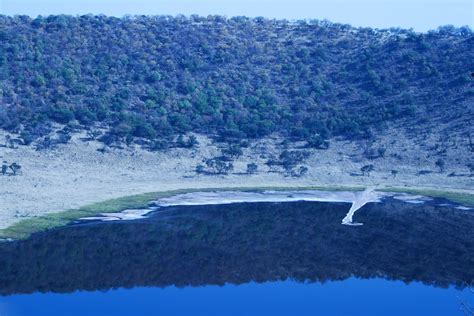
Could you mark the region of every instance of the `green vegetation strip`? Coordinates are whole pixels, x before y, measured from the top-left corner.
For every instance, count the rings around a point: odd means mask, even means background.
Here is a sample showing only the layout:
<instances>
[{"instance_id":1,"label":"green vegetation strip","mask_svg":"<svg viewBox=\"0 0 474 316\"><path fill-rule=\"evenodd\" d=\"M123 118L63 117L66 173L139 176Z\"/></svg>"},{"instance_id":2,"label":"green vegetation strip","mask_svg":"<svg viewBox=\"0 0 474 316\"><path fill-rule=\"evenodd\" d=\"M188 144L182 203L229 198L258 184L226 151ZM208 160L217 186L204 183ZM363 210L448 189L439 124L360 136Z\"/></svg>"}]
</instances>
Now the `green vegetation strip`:
<instances>
[{"instance_id":1,"label":"green vegetation strip","mask_svg":"<svg viewBox=\"0 0 474 316\"><path fill-rule=\"evenodd\" d=\"M339 191L361 191L365 187L347 187L335 186L331 187L313 186L305 187L268 187L250 188L246 187L242 188L238 187L232 188L213 188L187 189L159 192L155 192L123 197L92 204L76 209L47 214L36 217L24 219L4 229L0 229L0 239L23 239L28 238L31 234L67 225L73 221L83 217L94 216L100 213L119 212L128 209L133 209L146 208L150 201L179 194L194 192L229 191L257 192L267 190L316 190ZM423 189L397 188L388 188L379 189L384 192L395 192L417 194L428 196L445 198L458 203L469 206L474 206L474 194L464 193L460 193Z\"/></svg>"}]
</instances>

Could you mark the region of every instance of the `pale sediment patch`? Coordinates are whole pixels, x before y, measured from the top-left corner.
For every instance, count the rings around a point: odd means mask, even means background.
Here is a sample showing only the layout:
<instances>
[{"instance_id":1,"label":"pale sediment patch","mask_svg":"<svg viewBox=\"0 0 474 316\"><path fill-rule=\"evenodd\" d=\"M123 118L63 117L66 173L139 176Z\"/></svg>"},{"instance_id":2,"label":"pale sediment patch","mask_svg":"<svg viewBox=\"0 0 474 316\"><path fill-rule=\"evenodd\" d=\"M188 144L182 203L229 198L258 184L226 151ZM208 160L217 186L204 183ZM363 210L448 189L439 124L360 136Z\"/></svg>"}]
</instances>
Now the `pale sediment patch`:
<instances>
[{"instance_id":1,"label":"pale sediment patch","mask_svg":"<svg viewBox=\"0 0 474 316\"><path fill-rule=\"evenodd\" d=\"M133 220L143 218L148 214L151 212L156 210L158 208L148 208L144 209L128 209L121 212L109 213L101 213L100 216L86 217L81 218L81 220L97 220L104 221L127 220Z\"/></svg>"},{"instance_id":2,"label":"pale sediment patch","mask_svg":"<svg viewBox=\"0 0 474 316\"><path fill-rule=\"evenodd\" d=\"M456 209L463 210L471 210L473 209L468 207L462 206L456 206Z\"/></svg>"},{"instance_id":3,"label":"pale sediment patch","mask_svg":"<svg viewBox=\"0 0 474 316\"><path fill-rule=\"evenodd\" d=\"M280 191L269 191L255 192L226 191L220 192L198 192L188 193L160 199L154 202L160 206L204 205L241 203L248 202L252 203L261 202L287 202L302 201L325 202L339 202L352 203L355 196L355 192L343 191L338 192L314 190L308 190L300 191L296 190Z\"/></svg>"},{"instance_id":4,"label":"pale sediment patch","mask_svg":"<svg viewBox=\"0 0 474 316\"><path fill-rule=\"evenodd\" d=\"M433 199L429 197L420 195L415 195L405 194L401 193L394 196L394 199L400 200L409 203L416 204L420 204L424 203L428 201L432 201Z\"/></svg>"},{"instance_id":5,"label":"pale sediment patch","mask_svg":"<svg viewBox=\"0 0 474 316\"><path fill-rule=\"evenodd\" d=\"M359 226L363 223L353 222L353 217L356 211L363 207L366 204L372 202L380 202L381 198L390 195L389 193L378 192L374 191L374 188L369 188L362 192L354 192L355 197L352 201L352 205L347 214L342 221L342 225Z\"/></svg>"},{"instance_id":6,"label":"pale sediment patch","mask_svg":"<svg viewBox=\"0 0 474 316\"><path fill-rule=\"evenodd\" d=\"M104 221L125 220L130 220L142 218L161 207L178 206L217 205L224 204L245 203L278 202L295 202L299 201L314 202L326 202L351 203L352 205L342 223L348 225L361 225L358 223L352 223L353 214L364 205L371 202L380 202L383 197L392 195L388 193L378 192L370 189L363 192L341 191L304 190L300 191L276 191L248 192L235 191L195 192L175 195L149 202L153 207L147 209L131 210L127 210L117 213L104 213L97 217L89 217L81 218L81 220L100 220Z\"/></svg>"}]
</instances>

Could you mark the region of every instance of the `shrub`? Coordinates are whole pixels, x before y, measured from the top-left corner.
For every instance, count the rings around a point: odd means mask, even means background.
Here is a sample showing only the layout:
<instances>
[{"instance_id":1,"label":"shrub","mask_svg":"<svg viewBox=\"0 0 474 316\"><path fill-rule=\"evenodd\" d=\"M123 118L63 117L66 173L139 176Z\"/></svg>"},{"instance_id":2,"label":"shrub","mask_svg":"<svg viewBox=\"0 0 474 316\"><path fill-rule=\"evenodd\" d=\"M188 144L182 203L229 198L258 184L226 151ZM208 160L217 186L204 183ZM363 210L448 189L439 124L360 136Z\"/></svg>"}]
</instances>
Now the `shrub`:
<instances>
[{"instance_id":1,"label":"shrub","mask_svg":"<svg viewBox=\"0 0 474 316\"><path fill-rule=\"evenodd\" d=\"M442 159L440 158L436 160L435 164L440 170L440 172L443 172L445 167L445 161Z\"/></svg>"},{"instance_id":2,"label":"shrub","mask_svg":"<svg viewBox=\"0 0 474 316\"><path fill-rule=\"evenodd\" d=\"M360 168L360 170L364 176L365 175L370 176L370 173L375 170L375 169L374 165L370 164L368 165L364 165L364 166Z\"/></svg>"},{"instance_id":3,"label":"shrub","mask_svg":"<svg viewBox=\"0 0 474 316\"><path fill-rule=\"evenodd\" d=\"M255 163L250 163L248 164L247 165L247 173L250 174L254 174L256 173L258 169L258 165Z\"/></svg>"},{"instance_id":4,"label":"shrub","mask_svg":"<svg viewBox=\"0 0 474 316\"><path fill-rule=\"evenodd\" d=\"M321 149L328 149L329 147L329 141L325 140L319 135L316 135L312 137L307 141L306 147L310 148Z\"/></svg>"}]
</instances>

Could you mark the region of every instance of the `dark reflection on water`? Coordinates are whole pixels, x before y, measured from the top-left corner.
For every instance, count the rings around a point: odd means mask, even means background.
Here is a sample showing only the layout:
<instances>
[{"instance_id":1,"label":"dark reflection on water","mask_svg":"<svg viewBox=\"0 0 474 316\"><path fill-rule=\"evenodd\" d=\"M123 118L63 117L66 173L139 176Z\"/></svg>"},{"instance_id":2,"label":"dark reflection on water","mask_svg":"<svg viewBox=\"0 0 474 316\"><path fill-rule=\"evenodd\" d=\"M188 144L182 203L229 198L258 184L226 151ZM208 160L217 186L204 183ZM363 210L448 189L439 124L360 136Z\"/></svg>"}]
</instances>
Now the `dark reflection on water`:
<instances>
[{"instance_id":1,"label":"dark reflection on water","mask_svg":"<svg viewBox=\"0 0 474 316\"><path fill-rule=\"evenodd\" d=\"M0 244L0 295L49 291L62 293L78 290L104 290L121 287L154 286L188 286L232 283L237 284L292 279L303 282L322 282L332 280L342 280L355 276L361 278L383 278L408 282L415 281L442 287L453 285L460 287L474 279L474 213L435 205L415 205L388 199L384 203L368 204L357 213L357 220L364 222L364 226L352 227L339 224L348 210L348 204L303 202L285 203L248 203L229 205L169 207L145 220L72 226L43 234L38 234L27 240Z\"/></svg>"}]
</instances>

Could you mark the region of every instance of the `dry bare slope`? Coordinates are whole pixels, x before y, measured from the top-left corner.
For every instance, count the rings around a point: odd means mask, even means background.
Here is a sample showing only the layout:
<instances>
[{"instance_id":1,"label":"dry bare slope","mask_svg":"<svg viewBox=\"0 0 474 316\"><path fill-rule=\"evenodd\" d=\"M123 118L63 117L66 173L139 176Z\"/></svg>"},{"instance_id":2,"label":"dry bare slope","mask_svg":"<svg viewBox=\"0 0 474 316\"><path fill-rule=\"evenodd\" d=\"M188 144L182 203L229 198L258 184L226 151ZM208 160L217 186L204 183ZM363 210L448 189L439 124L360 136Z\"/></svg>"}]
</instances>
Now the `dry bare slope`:
<instances>
[{"instance_id":1,"label":"dry bare slope","mask_svg":"<svg viewBox=\"0 0 474 316\"><path fill-rule=\"evenodd\" d=\"M174 148L164 152L150 152L135 146L101 152L102 144L96 141L82 141L83 133L74 134L70 142L52 149L38 151L32 146L19 146L15 148L0 147L0 156L6 161L19 163L22 167L22 174L0 176L0 228L8 227L22 219L80 207L92 203L135 194L193 188L270 187L306 187L310 186L343 187L363 187L374 186L379 188L396 187L408 189L431 189L456 192L473 193L474 179L465 165L470 157L467 146L462 146L463 139L459 138L459 145L447 147L443 158L446 162L442 173L435 163L438 158L429 139L422 141L405 137L400 131L390 130L372 146L384 146L386 150L383 157L368 159L364 153L367 145L364 141L355 142L333 139L328 150L302 149L300 143L282 145L280 137L270 137L251 143L234 162L234 170L226 175L197 175L194 169L206 159L219 156L224 145L203 136L198 136L199 145L192 149ZM285 175L282 168L271 168L265 163L286 149L292 151L308 151L311 155L300 165L308 167L308 173L298 177ZM374 165L374 171L369 175L362 176L360 169L366 165ZM259 170L254 174L246 174L248 163L256 163ZM397 134L397 140L393 141L393 134Z\"/></svg>"}]
</instances>

